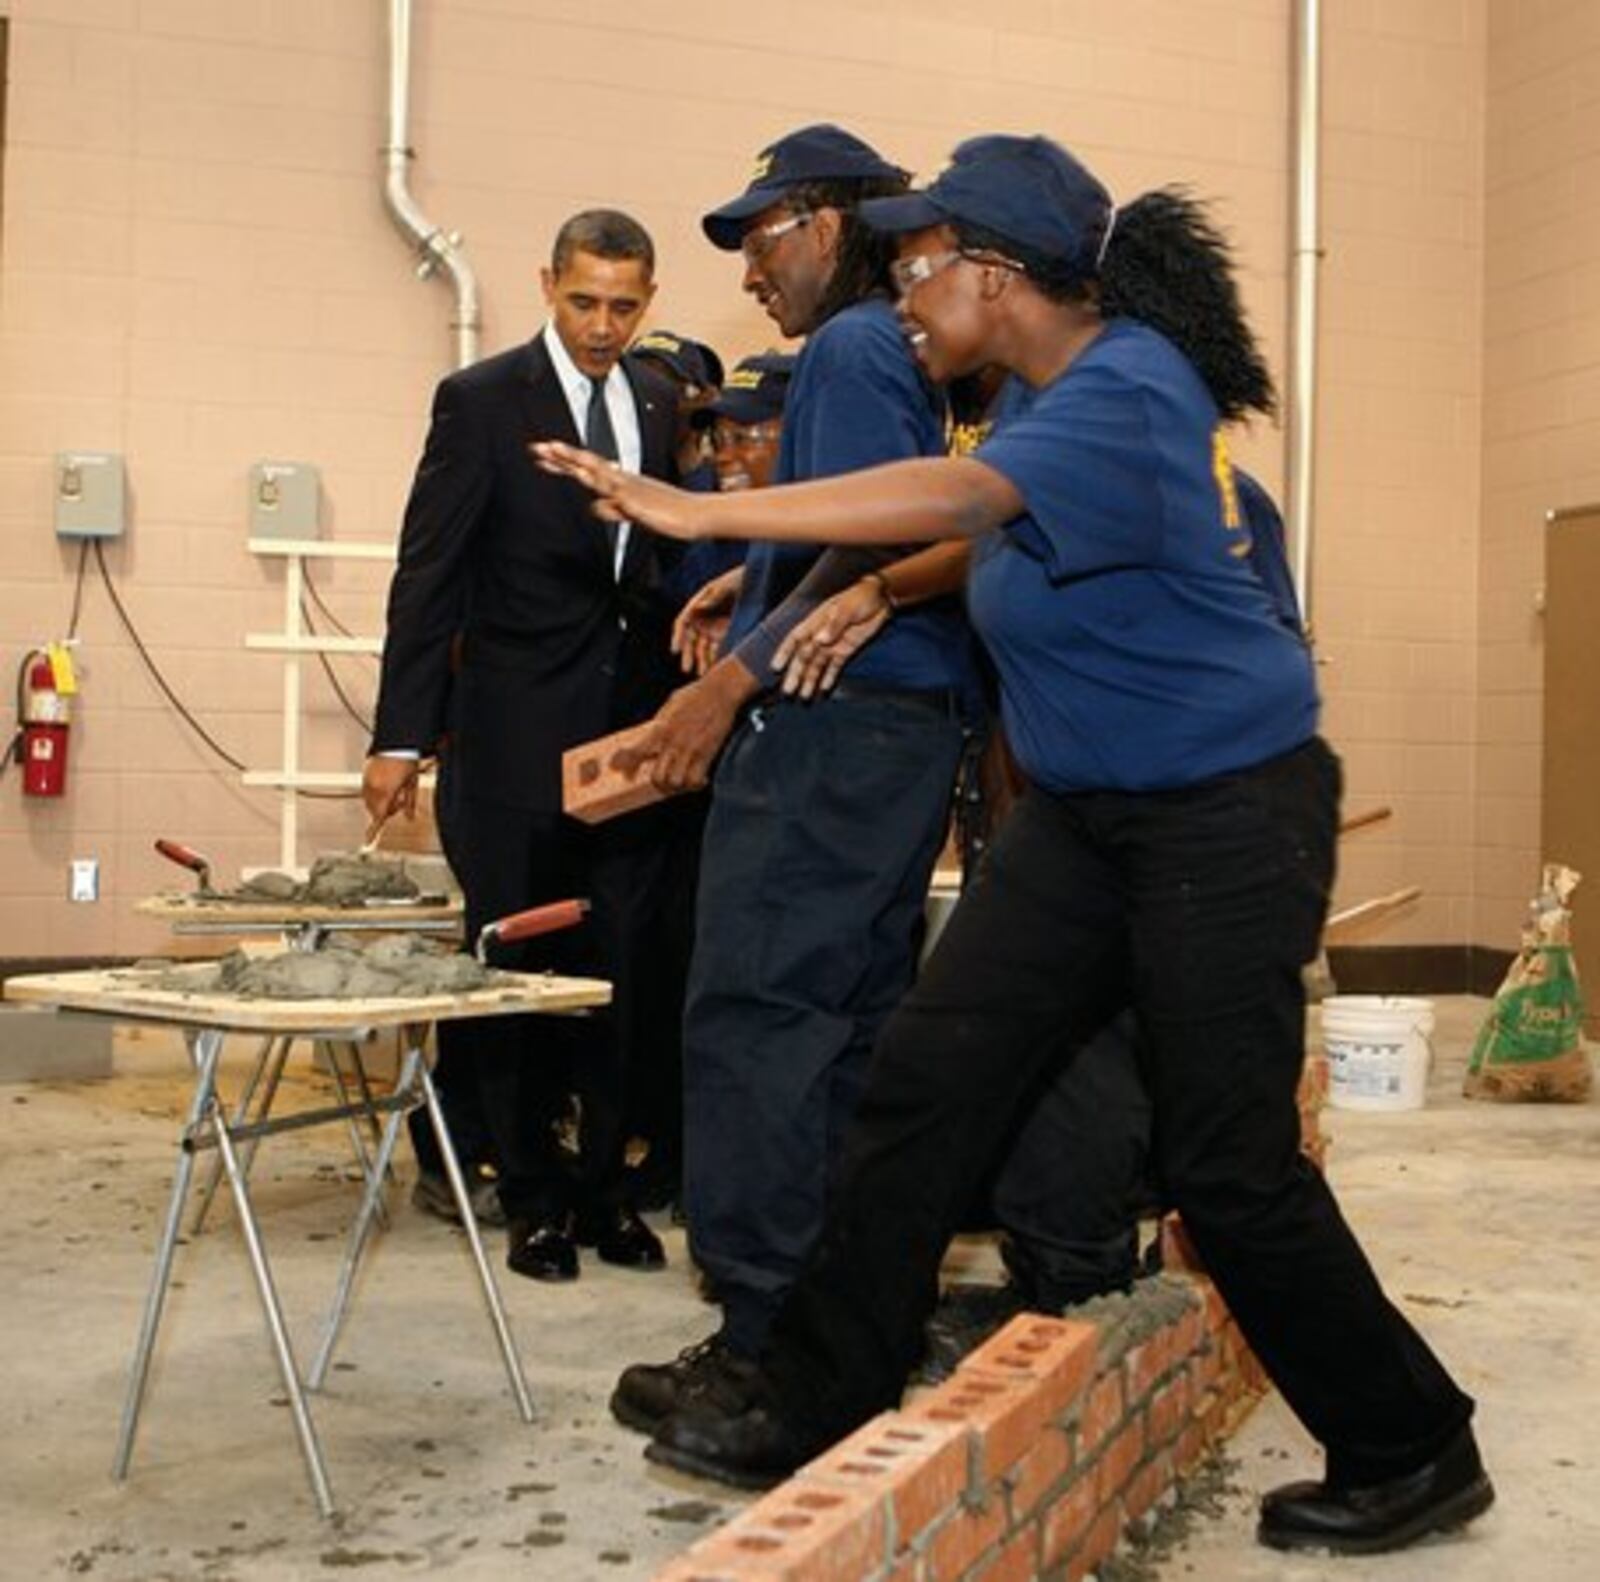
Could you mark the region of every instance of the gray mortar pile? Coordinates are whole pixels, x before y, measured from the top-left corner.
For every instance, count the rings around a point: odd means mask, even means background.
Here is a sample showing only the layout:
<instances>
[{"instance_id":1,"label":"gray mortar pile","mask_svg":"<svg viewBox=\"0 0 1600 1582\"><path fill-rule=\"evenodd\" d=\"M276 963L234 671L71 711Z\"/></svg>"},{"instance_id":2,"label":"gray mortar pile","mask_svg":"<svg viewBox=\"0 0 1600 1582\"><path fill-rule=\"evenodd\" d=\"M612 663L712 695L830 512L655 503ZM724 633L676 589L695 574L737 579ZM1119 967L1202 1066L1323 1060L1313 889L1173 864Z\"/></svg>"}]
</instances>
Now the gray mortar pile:
<instances>
[{"instance_id":1,"label":"gray mortar pile","mask_svg":"<svg viewBox=\"0 0 1600 1582\"><path fill-rule=\"evenodd\" d=\"M363 945L344 936L332 938L316 951L257 956L235 950L207 969L168 967L152 976L150 987L190 994L222 993L253 999L385 999L459 994L498 987L510 981L508 975L482 965L475 959L412 934L389 934Z\"/></svg>"},{"instance_id":2,"label":"gray mortar pile","mask_svg":"<svg viewBox=\"0 0 1600 1582\"><path fill-rule=\"evenodd\" d=\"M302 883L287 874L275 871L258 874L241 884L231 897L247 901L268 901L329 906L358 906L371 899L390 900L416 900L420 889L401 865L382 857L345 854L334 854L315 858L307 880Z\"/></svg>"}]
</instances>

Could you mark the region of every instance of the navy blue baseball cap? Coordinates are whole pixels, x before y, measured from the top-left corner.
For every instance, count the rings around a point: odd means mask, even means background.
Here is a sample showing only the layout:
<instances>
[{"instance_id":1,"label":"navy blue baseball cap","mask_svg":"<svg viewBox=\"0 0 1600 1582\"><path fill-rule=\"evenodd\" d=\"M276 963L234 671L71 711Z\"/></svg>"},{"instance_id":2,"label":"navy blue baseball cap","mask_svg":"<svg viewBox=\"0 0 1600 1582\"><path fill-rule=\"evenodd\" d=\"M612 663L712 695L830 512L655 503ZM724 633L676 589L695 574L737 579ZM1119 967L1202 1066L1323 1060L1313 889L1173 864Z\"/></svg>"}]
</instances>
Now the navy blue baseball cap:
<instances>
[{"instance_id":1,"label":"navy blue baseball cap","mask_svg":"<svg viewBox=\"0 0 1600 1582\"><path fill-rule=\"evenodd\" d=\"M859 207L862 219L877 232L902 233L962 221L994 233L1046 259L1062 263L1084 278L1096 273L1113 224L1115 206L1106 188L1064 148L1046 137L996 134L967 139L956 148L948 166L924 189L902 195L868 200Z\"/></svg>"},{"instance_id":2,"label":"navy blue baseball cap","mask_svg":"<svg viewBox=\"0 0 1600 1582\"><path fill-rule=\"evenodd\" d=\"M794 186L820 181L878 179L906 179L908 173L883 158L865 142L834 124L816 124L788 133L758 153L746 191L704 216L701 223L709 240L721 250L734 251L740 247L746 225L751 219L780 200Z\"/></svg>"},{"instance_id":3,"label":"navy blue baseball cap","mask_svg":"<svg viewBox=\"0 0 1600 1582\"><path fill-rule=\"evenodd\" d=\"M797 358L792 355L770 351L742 359L728 375L716 399L695 414L693 420L697 426L708 426L719 416L738 424L757 424L781 417L789 383Z\"/></svg>"},{"instance_id":4,"label":"navy blue baseball cap","mask_svg":"<svg viewBox=\"0 0 1600 1582\"><path fill-rule=\"evenodd\" d=\"M653 330L634 341L628 350L634 354L651 358L661 363L682 383L709 390L721 387L724 375L723 363L716 352L709 346L666 330Z\"/></svg>"}]
</instances>

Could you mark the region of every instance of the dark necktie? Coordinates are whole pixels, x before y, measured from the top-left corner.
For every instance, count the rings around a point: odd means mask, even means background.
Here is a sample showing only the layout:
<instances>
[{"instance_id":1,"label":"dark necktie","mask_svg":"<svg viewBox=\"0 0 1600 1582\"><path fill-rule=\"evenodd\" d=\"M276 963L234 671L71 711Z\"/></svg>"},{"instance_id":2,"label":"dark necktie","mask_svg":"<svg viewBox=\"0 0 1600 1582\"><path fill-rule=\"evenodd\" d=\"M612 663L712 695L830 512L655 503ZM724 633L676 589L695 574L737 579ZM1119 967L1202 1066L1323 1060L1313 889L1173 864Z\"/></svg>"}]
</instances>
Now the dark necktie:
<instances>
[{"instance_id":1,"label":"dark necktie","mask_svg":"<svg viewBox=\"0 0 1600 1582\"><path fill-rule=\"evenodd\" d=\"M605 390L606 380L590 379L591 391L585 426L585 446L592 452L608 460L619 461L620 457L616 436L606 402ZM602 524L614 566L619 524L605 520Z\"/></svg>"}]
</instances>

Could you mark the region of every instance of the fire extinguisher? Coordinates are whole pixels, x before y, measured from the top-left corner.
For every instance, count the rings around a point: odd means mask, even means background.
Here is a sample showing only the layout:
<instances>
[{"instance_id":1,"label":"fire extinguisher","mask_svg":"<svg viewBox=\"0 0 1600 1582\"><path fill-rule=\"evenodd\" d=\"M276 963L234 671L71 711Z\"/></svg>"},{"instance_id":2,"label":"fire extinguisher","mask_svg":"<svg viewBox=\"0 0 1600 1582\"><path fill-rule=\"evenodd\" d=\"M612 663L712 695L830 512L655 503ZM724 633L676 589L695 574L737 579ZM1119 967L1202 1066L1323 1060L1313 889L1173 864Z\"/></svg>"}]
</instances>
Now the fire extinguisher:
<instances>
[{"instance_id":1,"label":"fire extinguisher","mask_svg":"<svg viewBox=\"0 0 1600 1582\"><path fill-rule=\"evenodd\" d=\"M57 798L65 792L72 692L76 689L69 677L58 676L53 652L36 649L25 657L19 679L19 713L21 728L18 754L23 768L23 788L26 795Z\"/></svg>"}]
</instances>

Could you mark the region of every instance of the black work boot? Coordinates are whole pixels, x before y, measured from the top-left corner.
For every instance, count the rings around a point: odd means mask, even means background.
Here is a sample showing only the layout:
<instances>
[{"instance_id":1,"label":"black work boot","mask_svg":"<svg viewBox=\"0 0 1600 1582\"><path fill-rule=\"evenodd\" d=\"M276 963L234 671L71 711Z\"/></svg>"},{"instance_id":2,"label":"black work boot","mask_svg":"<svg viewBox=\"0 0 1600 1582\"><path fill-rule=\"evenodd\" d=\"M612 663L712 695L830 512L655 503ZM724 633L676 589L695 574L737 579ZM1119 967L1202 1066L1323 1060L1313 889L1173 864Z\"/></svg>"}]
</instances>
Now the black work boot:
<instances>
[{"instance_id":1,"label":"black work boot","mask_svg":"<svg viewBox=\"0 0 1600 1582\"><path fill-rule=\"evenodd\" d=\"M1491 1506L1495 1495L1470 1428L1465 1426L1438 1456L1414 1472L1368 1485L1351 1486L1305 1480L1269 1492L1262 1500L1257 1541L1282 1550L1326 1550L1343 1554L1371 1554L1402 1548L1428 1534L1461 1527Z\"/></svg>"},{"instance_id":2,"label":"black work boot","mask_svg":"<svg viewBox=\"0 0 1600 1582\"><path fill-rule=\"evenodd\" d=\"M742 1378L736 1380L724 1374L713 1387L689 1393L680 1408L662 1422L644 1453L651 1461L742 1489L767 1489L784 1480L826 1446L787 1420L759 1369L751 1364Z\"/></svg>"},{"instance_id":3,"label":"black work boot","mask_svg":"<svg viewBox=\"0 0 1600 1582\"><path fill-rule=\"evenodd\" d=\"M736 1376L754 1370L754 1364L731 1351L720 1331L685 1349L675 1359L663 1364L635 1364L622 1371L609 1403L613 1416L624 1425L650 1435L696 1391L703 1390L724 1373Z\"/></svg>"}]
</instances>

